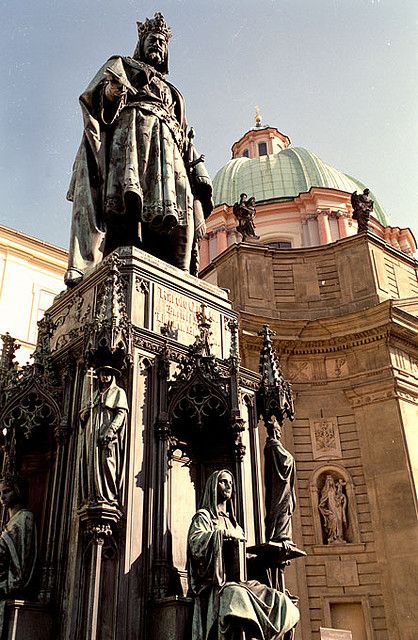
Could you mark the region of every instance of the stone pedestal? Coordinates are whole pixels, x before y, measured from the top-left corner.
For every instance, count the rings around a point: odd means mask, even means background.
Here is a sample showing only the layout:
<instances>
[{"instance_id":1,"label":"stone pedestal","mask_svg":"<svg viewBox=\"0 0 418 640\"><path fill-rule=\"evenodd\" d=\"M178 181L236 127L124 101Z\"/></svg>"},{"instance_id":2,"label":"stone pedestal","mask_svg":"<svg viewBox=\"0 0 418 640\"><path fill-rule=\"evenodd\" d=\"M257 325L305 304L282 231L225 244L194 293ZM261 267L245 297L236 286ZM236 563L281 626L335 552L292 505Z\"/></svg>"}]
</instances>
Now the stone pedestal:
<instances>
[{"instance_id":1,"label":"stone pedestal","mask_svg":"<svg viewBox=\"0 0 418 640\"><path fill-rule=\"evenodd\" d=\"M237 481L237 518L244 525L250 545L261 542L263 524L259 442L255 398L258 376L239 367L237 319L225 291L190 275L130 246L110 255L76 287L58 296L41 325L35 362L22 379L25 385L20 397L27 393L42 409L39 415L48 451L48 470L41 470L45 477L45 488L37 495L38 522L43 523L39 534L39 596L54 610L54 638L82 640L190 638L192 603L188 598L186 545L189 523L199 504L206 478L217 468L230 468ZM128 408L122 446L124 469L120 499L108 503L102 498L81 499L80 484L83 480L80 461L88 459L84 420L94 424L92 407L89 418L80 419L80 410L95 396L99 364L118 368L117 385L126 393ZM44 610L30 609L33 621L36 614L46 630L39 635L40 621L24 632L19 631L29 618L28 606L13 606L13 638L48 638L50 618ZM101 446L93 438L91 448ZM28 449L37 445L29 438Z\"/></svg>"},{"instance_id":2,"label":"stone pedestal","mask_svg":"<svg viewBox=\"0 0 418 640\"><path fill-rule=\"evenodd\" d=\"M193 611L193 600L190 598L171 597L155 601L151 606L150 611L151 620L150 627L150 634L152 638L168 640L178 640L178 638L191 638L191 634Z\"/></svg>"}]
</instances>

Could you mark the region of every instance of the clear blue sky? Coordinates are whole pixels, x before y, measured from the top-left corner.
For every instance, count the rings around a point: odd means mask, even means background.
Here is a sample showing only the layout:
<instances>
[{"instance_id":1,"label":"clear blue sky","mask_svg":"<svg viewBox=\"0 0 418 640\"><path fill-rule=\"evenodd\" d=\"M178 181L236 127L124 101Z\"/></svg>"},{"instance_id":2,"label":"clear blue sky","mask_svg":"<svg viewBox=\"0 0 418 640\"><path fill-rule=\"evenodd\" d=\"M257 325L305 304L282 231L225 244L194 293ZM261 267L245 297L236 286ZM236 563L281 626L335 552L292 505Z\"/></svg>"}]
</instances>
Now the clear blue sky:
<instances>
[{"instance_id":1,"label":"clear blue sky","mask_svg":"<svg viewBox=\"0 0 418 640\"><path fill-rule=\"evenodd\" d=\"M418 2L414 0L164 0L24 0L20 2L1 1L1 56L0 153L1 223L64 247L68 244L71 208L65 197L72 163L83 131L77 98L104 61L112 54L131 55L136 44L136 22L161 10L174 31L170 49L170 79L185 95L188 121L196 129L196 144L206 155L207 165L212 176L230 157L230 145L252 126L255 105L260 105L264 124L275 126L290 137L292 144L310 149L326 162L362 180L376 194L394 224L411 227L418 241Z\"/></svg>"}]
</instances>

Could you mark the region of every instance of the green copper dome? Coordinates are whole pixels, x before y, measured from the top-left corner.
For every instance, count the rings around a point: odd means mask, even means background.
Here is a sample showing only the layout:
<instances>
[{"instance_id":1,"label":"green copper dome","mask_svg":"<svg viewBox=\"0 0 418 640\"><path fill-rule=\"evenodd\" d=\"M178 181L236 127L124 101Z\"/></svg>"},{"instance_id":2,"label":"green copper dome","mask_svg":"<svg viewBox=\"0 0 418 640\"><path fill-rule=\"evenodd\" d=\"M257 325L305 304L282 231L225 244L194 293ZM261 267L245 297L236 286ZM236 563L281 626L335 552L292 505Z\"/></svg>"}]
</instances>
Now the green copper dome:
<instances>
[{"instance_id":1,"label":"green copper dome","mask_svg":"<svg viewBox=\"0 0 418 640\"><path fill-rule=\"evenodd\" d=\"M214 186L214 201L216 205L225 203L231 205L238 201L240 193L245 193L249 196L254 196L257 202L288 199L309 191L311 187L331 188L351 193L356 190L361 193L366 186L359 181L326 164L313 153L303 148L285 148L277 153L254 158L239 157L231 160L217 172L213 182ZM376 198L370 193L374 203L374 216L384 225L388 225L388 219L386 214Z\"/></svg>"}]
</instances>

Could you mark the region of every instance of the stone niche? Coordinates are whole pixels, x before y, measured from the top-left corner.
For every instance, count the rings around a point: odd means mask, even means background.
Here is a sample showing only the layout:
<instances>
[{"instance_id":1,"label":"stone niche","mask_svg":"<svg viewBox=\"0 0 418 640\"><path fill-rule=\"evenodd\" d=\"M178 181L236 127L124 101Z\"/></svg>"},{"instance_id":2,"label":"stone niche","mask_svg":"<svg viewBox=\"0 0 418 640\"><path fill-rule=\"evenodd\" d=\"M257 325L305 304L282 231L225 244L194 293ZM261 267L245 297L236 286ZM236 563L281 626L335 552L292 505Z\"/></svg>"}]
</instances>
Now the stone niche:
<instances>
[{"instance_id":1,"label":"stone niche","mask_svg":"<svg viewBox=\"0 0 418 640\"><path fill-rule=\"evenodd\" d=\"M310 489L314 521L316 544L335 546L360 542L358 521L353 482L347 470L342 466L335 464L327 464L316 468L310 483Z\"/></svg>"}]
</instances>

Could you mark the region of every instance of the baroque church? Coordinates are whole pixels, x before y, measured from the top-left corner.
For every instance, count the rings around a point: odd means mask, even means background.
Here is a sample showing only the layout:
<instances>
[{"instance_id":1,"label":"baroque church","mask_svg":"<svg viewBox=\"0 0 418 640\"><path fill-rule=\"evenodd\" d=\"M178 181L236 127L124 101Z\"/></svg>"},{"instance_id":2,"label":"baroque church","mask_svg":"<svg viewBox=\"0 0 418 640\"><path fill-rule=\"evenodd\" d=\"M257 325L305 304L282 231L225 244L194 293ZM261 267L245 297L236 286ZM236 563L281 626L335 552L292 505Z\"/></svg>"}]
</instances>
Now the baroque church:
<instances>
[{"instance_id":1,"label":"baroque church","mask_svg":"<svg viewBox=\"0 0 418 640\"><path fill-rule=\"evenodd\" d=\"M240 339L242 364L257 371L260 325L266 322L275 333L274 342L284 377L291 382L295 398L295 422L286 424L283 437L286 447L294 454L297 467L297 544L308 553L293 569L294 591L301 595L301 638L318 638L319 627L350 629L354 640L414 638L418 627L414 606L418 573L410 548L416 543L416 494L418 479L418 444L416 427L418 415L417 304L418 286L415 239L410 230L390 225L382 204L373 193L374 209L367 234L357 234L357 223L352 217L350 193L366 188L360 181L333 168L304 148L291 148L289 138L273 127L262 126L258 117L256 125L232 145L232 158L214 177L215 209L209 220L207 237L203 240L202 278L229 290L229 296L240 317ZM342 483L346 501L345 521L340 539L328 538L320 505L327 495L327 482ZM243 193L256 198L256 240L241 243L232 206Z\"/></svg>"},{"instance_id":2,"label":"baroque church","mask_svg":"<svg viewBox=\"0 0 418 640\"><path fill-rule=\"evenodd\" d=\"M416 242L410 230L391 225L377 194L370 194L375 205L367 233L357 233L357 223L352 216L351 193L364 190L366 184L335 169L304 148L292 148L288 137L276 128L262 125L259 115L254 126L232 145L232 158L214 176L214 210L207 222L207 233L200 243L200 279L225 290L239 319L240 365L257 373L261 343L259 328L268 324L284 378L291 383L295 402L295 420L285 422L281 441L295 457L297 505L293 520L294 542L308 554L287 568L286 587L298 595L301 618L295 634L296 640L321 640L325 628L347 630L353 640L414 640L418 626L416 603L418 577L417 516L418 453L418 272L415 258ZM16 357L23 366L36 339L36 324L62 289L61 277L65 269L65 251L1 226L0 231L1 278L0 301L0 328L4 343L0 371L6 371L8 332L16 341ZM243 194L255 198L255 229L257 237L241 240L233 207ZM184 329L184 319L173 309L170 328L172 338ZM26 286L17 312L12 311L11 296L22 281ZM333 529L326 514L334 508L341 516ZM161 299L158 312L166 320L168 299ZM267 435L260 427L258 445L261 450ZM19 604L14 603L13 615L19 620Z\"/></svg>"}]
</instances>

